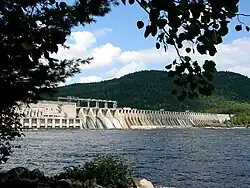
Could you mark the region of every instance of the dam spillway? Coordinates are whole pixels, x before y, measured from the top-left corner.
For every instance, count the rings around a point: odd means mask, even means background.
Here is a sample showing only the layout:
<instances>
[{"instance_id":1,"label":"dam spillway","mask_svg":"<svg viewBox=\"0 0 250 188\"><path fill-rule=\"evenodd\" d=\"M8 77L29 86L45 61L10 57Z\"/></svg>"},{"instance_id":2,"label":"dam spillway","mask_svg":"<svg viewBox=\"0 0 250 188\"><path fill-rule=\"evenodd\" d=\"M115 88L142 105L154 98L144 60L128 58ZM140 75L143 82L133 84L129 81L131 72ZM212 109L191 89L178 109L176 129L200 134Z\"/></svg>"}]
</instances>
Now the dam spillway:
<instances>
[{"instance_id":1,"label":"dam spillway","mask_svg":"<svg viewBox=\"0 0 250 188\"><path fill-rule=\"evenodd\" d=\"M230 120L230 116L226 114L213 114L207 113L185 112L181 112L165 111L161 110L157 111L151 110L142 110L127 108L117 108L117 102L115 101L88 99L74 100L76 98L68 98L73 100L62 101L39 101L35 104L31 104L30 107L23 106L23 107L17 110L20 115L20 122L23 129L43 129L41 128L50 129L65 129L69 128L90 129L142 129L161 128L174 127L185 128L199 126L216 126L222 124L225 120ZM81 103L85 103L86 105L82 107ZM91 106L91 102L95 106ZM103 105L99 104L103 103Z\"/></svg>"}]
</instances>

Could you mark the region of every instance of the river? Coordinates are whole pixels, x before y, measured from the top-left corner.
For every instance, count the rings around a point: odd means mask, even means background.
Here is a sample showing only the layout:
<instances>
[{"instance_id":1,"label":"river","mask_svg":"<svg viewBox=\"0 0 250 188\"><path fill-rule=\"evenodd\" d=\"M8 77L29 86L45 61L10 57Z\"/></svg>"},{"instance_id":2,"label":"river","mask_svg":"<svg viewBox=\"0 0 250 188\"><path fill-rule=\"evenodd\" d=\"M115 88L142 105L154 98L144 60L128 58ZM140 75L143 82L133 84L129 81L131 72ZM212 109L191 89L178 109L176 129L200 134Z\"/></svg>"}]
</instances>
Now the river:
<instances>
[{"instance_id":1,"label":"river","mask_svg":"<svg viewBox=\"0 0 250 188\"><path fill-rule=\"evenodd\" d=\"M111 154L119 155L127 159L134 169L135 176L143 177L155 183L159 183L163 185L181 188L215 187L221 188L234 187L250 187L250 129L198 129L169 129L138 131L124 131L72 130L32 131L24 133L27 136L17 142L21 145L21 149L16 149L9 161L3 167L7 169L17 166L24 166L33 169L38 167L43 170L46 174L51 175L60 171L66 166L82 164L92 158L100 155Z\"/></svg>"}]
</instances>

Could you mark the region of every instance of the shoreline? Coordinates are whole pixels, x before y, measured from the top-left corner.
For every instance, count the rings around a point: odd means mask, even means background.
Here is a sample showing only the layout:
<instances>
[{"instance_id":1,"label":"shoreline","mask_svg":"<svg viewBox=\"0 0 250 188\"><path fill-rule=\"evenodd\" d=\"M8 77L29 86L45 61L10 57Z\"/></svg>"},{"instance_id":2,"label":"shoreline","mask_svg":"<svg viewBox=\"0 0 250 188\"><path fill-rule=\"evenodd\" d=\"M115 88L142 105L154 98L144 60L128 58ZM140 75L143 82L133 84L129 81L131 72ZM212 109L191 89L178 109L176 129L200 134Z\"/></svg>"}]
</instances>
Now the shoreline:
<instances>
[{"instance_id":1,"label":"shoreline","mask_svg":"<svg viewBox=\"0 0 250 188\"><path fill-rule=\"evenodd\" d=\"M70 128L64 128L66 129L58 128L47 128L31 129L22 129L23 132L27 132L44 131L49 131L53 130L58 131L58 130L69 131L69 130L74 131L78 130L87 131L137 131L150 130L169 129L228 129L249 129L245 126L190 126L186 127L174 126L134 126L127 129L88 129Z\"/></svg>"}]
</instances>

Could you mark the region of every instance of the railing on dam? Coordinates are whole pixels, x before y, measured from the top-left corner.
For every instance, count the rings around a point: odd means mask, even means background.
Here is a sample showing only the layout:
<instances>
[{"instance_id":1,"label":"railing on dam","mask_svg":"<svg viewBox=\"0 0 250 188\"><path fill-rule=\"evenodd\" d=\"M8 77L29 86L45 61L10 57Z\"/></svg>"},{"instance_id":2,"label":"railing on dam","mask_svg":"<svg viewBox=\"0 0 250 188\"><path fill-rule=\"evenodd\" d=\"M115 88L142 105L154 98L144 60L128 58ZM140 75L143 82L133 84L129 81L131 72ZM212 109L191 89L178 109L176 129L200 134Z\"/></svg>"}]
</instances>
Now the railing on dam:
<instances>
[{"instance_id":1,"label":"railing on dam","mask_svg":"<svg viewBox=\"0 0 250 188\"><path fill-rule=\"evenodd\" d=\"M176 127L209 126L216 126L231 118L226 114L211 114L207 113L185 112L160 111L146 110L141 110L125 108L119 109L102 107L104 108L96 107L84 107L78 106L74 103L58 101L58 102L37 104L23 110L21 111L27 114L23 117L19 117L23 128L69 128L92 129L140 129L153 128Z\"/></svg>"}]
</instances>

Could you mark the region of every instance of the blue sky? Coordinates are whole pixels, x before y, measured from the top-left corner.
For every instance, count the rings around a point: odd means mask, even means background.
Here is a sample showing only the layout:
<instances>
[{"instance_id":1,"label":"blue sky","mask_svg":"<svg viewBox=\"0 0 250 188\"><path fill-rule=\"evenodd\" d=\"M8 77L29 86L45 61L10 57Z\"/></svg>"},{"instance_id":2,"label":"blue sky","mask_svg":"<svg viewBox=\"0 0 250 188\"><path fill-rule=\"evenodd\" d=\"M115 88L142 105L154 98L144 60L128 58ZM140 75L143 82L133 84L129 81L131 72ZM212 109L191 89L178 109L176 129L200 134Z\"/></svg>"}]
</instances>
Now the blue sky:
<instances>
[{"instance_id":1,"label":"blue sky","mask_svg":"<svg viewBox=\"0 0 250 188\"><path fill-rule=\"evenodd\" d=\"M132 72L143 70L150 70L154 69L159 70L164 70L165 65L171 62L176 56L175 50L171 49L166 53L161 50L157 50L154 48L156 40L152 37L145 39L143 36L143 30L138 30L135 23L139 20L143 20L147 22L148 18L142 9L136 5L127 5L125 6L121 4L119 7L114 7L112 11L104 17L97 18L97 22L85 27L77 27L72 30L72 35L67 42L71 46L70 50L62 49L62 47L56 57L63 59L68 58L79 57L83 58L88 57L94 57L93 62L89 65L85 65L81 66L82 72L67 80L67 84L82 82L92 82L115 78L119 77ZM243 31L239 32L234 31L234 27L237 23L236 18L230 25L230 34L224 38L223 44L219 46L219 52L214 59L217 63L217 69L238 72L245 75L250 76L250 66L249 62L250 56L250 32ZM250 0L240 0L239 8L241 13L250 14ZM246 18L242 17L242 20L250 26L250 17ZM195 55L194 58L201 61L206 57ZM67 2L75 2L71 0Z\"/></svg>"}]
</instances>

